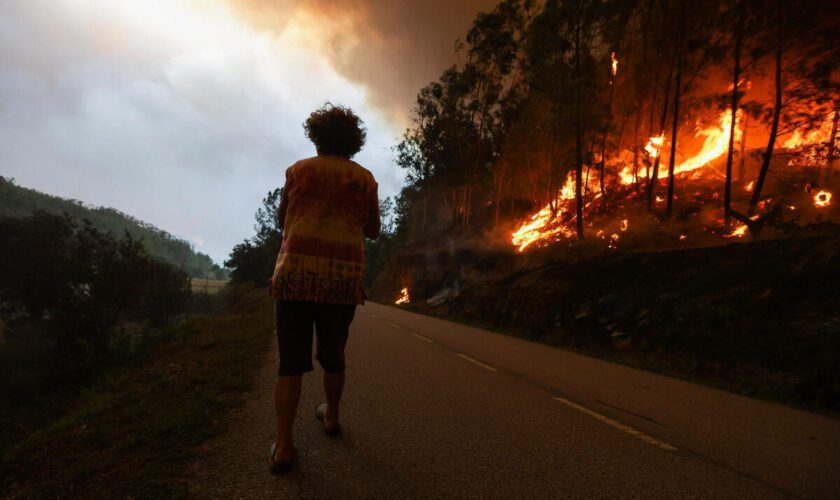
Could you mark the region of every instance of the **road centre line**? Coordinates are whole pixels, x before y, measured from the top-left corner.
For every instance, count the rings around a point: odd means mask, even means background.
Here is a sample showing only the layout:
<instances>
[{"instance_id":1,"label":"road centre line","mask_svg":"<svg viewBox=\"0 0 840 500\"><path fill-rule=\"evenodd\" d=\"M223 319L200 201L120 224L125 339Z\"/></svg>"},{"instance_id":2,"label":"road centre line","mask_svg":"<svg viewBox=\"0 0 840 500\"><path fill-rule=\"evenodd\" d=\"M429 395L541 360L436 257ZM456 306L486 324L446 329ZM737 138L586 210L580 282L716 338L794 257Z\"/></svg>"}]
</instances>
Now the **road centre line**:
<instances>
[{"instance_id":1,"label":"road centre line","mask_svg":"<svg viewBox=\"0 0 840 500\"><path fill-rule=\"evenodd\" d=\"M673 452L679 449L663 441L641 432L636 429L583 406L561 397L553 397L553 399L571 408L579 411L597 420L634 437L646 443L665 451ZM456 356L481 367L489 371L499 371L493 367L464 354L455 352ZM429 343L435 343L435 341L429 338L414 332L411 332L413 336ZM398 329L402 329L402 327L392 322L386 323Z\"/></svg>"},{"instance_id":2,"label":"road centre line","mask_svg":"<svg viewBox=\"0 0 840 500\"><path fill-rule=\"evenodd\" d=\"M575 409L619 430L635 437L646 443L657 447L665 451L677 451L677 448L656 438L643 433L633 428L592 410L561 397L553 397L554 400L558 401L571 408Z\"/></svg>"},{"instance_id":3,"label":"road centre line","mask_svg":"<svg viewBox=\"0 0 840 500\"><path fill-rule=\"evenodd\" d=\"M497 371L497 369L491 366L487 365L468 356L460 353L454 353L458 356L472 363L482 367L490 371Z\"/></svg>"}]
</instances>

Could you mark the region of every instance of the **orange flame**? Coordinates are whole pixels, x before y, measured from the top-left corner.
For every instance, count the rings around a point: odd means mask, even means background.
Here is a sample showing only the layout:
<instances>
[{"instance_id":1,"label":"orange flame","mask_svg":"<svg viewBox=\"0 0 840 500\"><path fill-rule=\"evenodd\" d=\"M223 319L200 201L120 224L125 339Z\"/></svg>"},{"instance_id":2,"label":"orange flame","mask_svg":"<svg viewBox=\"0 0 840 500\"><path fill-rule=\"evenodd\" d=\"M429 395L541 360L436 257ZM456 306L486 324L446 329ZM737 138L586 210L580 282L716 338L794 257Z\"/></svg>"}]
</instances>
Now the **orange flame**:
<instances>
[{"instance_id":1,"label":"orange flame","mask_svg":"<svg viewBox=\"0 0 840 500\"><path fill-rule=\"evenodd\" d=\"M549 203L518 228L512 235L512 242L521 252L535 242L560 236L571 237L574 231L558 223L551 227L553 221L561 216L563 212L562 201L575 200L575 178L574 173L570 172L555 202L556 213Z\"/></svg>"},{"instance_id":2,"label":"orange flame","mask_svg":"<svg viewBox=\"0 0 840 500\"><path fill-rule=\"evenodd\" d=\"M664 135L657 136L651 137L648 143L645 147L646 152L647 151L651 158L656 158L659 154L664 141Z\"/></svg>"},{"instance_id":3,"label":"orange flame","mask_svg":"<svg viewBox=\"0 0 840 500\"><path fill-rule=\"evenodd\" d=\"M702 167L726 153L728 149L728 143L731 126L731 112L725 111L719 115L718 125L700 129L696 132L696 136L705 136L705 140L699 152L676 166L674 170L675 175L693 171ZM664 136L651 137L645 149L653 160L658 156L664 143ZM622 184L627 185L635 181L628 165L619 173ZM741 129L737 127L740 116L739 112L736 117L735 141L739 141L742 133ZM666 169L660 178L667 178L668 173ZM645 176L646 172L640 172L640 175Z\"/></svg>"},{"instance_id":4,"label":"orange flame","mask_svg":"<svg viewBox=\"0 0 840 500\"><path fill-rule=\"evenodd\" d=\"M746 235L748 228L744 223L735 228L733 231L723 237L730 238L742 238Z\"/></svg>"},{"instance_id":5,"label":"orange flame","mask_svg":"<svg viewBox=\"0 0 840 500\"><path fill-rule=\"evenodd\" d=\"M727 111L723 111L719 118L719 125L703 129L697 131L696 136L705 136L706 138L700 152L682 163L676 166L674 171L674 175L695 170L704 166L727 152L728 148L729 136L732 126L731 112ZM739 141L741 137L741 129L737 127L741 116L740 112L736 114L736 119L734 137L735 142Z\"/></svg>"},{"instance_id":6,"label":"orange flame","mask_svg":"<svg viewBox=\"0 0 840 500\"><path fill-rule=\"evenodd\" d=\"M789 149L796 148L805 145L829 142L831 135L831 130L833 126L833 115L825 119L819 127L805 133L802 132L798 129L793 132L792 136L783 143L783 147Z\"/></svg>"},{"instance_id":7,"label":"orange flame","mask_svg":"<svg viewBox=\"0 0 840 500\"><path fill-rule=\"evenodd\" d=\"M410 302L410 298L409 291L407 287L405 287L401 289L400 295L394 303L397 305L405 304Z\"/></svg>"},{"instance_id":8,"label":"orange flame","mask_svg":"<svg viewBox=\"0 0 840 500\"><path fill-rule=\"evenodd\" d=\"M618 65L619 61L618 60L615 56L615 52L611 52L611 73L614 78L617 74Z\"/></svg>"}]
</instances>

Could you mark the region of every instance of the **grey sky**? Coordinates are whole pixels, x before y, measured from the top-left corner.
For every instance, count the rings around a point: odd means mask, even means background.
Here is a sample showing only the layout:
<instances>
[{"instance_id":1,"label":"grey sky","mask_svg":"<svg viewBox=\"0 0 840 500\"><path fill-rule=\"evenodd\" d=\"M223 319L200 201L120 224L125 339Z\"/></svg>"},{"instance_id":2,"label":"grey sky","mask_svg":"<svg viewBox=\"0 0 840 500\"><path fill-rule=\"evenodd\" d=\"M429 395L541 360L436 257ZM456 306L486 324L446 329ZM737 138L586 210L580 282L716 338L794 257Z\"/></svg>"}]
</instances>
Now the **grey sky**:
<instances>
[{"instance_id":1,"label":"grey sky","mask_svg":"<svg viewBox=\"0 0 840 500\"><path fill-rule=\"evenodd\" d=\"M439 13L445 21L436 26L426 7L420 16L409 2L391 2L381 9L376 2L331 2L307 0L266 3L260 0L3 0L0 9L0 174L15 178L20 185L98 205L112 206L193 242L197 248L221 262L235 243L252 234L253 214L266 192L282 184L284 167L315 152L300 128L309 112L327 100L351 106L365 119L368 129L368 144L356 159L372 171L379 181L381 197L397 194L403 175L393 164L390 148L407 125L408 113L417 90L455 60L451 45L467 28L482 2L458 2Z\"/></svg>"}]
</instances>

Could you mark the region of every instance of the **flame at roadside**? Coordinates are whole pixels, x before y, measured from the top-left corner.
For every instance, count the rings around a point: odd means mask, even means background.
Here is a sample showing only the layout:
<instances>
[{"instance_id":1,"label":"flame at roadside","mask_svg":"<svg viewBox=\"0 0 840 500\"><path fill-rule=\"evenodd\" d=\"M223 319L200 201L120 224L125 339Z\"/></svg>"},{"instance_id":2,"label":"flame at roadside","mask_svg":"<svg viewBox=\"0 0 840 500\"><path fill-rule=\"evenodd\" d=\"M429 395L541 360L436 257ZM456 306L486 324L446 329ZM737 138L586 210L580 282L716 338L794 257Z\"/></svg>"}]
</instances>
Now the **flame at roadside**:
<instances>
[{"instance_id":1,"label":"flame at roadside","mask_svg":"<svg viewBox=\"0 0 840 500\"><path fill-rule=\"evenodd\" d=\"M410 302L410 296L409 291L407 287L403 287L400 293L400 296L396 299L394 303L397 305L400 305L405 304Z\"/></svg>"}]
</instances>

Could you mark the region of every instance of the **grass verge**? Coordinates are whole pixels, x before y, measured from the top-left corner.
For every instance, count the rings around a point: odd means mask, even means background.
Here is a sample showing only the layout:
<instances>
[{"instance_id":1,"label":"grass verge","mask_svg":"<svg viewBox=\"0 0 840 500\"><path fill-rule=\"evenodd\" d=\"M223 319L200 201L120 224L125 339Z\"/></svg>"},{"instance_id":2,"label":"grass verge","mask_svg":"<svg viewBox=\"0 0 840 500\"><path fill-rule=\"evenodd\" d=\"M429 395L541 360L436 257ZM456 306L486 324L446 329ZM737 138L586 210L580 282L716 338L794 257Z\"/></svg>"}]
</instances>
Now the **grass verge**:
<instances>
[{"instance_id":1,"label":"grass verge","mask_svg":"<svg viewBox=\"0 0 840 500\"><path fill-rule=\"evenodd\" d=\"M185 473L200 443L224 431L226 411L240 405L252 385L255 372L264 361L273 325L270 299L263 290L252 290L229 296L223 314L194 317L172 331L169 339L83 393L71 410L9 450L2 459L3 498L104 498L117 497L140 498L183 497L187 492Z\"/></svg>"}]
</instances>

